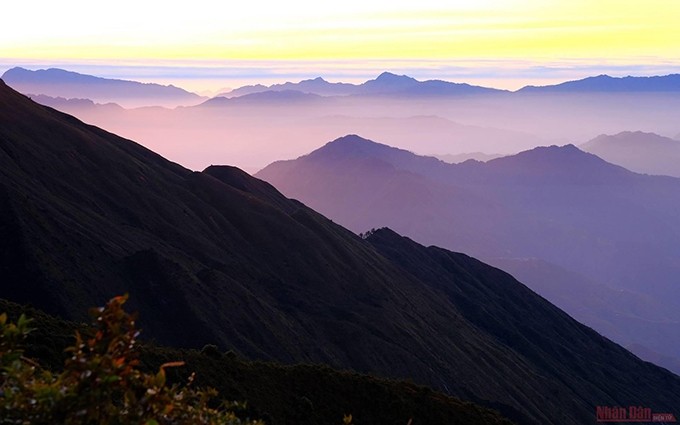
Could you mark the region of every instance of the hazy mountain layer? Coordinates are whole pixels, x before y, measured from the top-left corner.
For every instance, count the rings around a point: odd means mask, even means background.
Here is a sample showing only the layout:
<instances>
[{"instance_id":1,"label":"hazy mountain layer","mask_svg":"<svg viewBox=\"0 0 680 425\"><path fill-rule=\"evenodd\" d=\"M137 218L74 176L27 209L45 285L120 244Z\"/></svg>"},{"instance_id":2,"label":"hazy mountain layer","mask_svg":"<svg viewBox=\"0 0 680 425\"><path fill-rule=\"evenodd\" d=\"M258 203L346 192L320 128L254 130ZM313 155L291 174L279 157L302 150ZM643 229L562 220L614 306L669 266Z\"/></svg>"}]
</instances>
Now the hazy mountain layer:
<instances>
[{"instance_id":1,"label":"hazy mountain layer","mask_svg":"<svg viewBox=\"0 0 680 425\"><path fill-rule=\"evenodd\" d=\"M385 73L374 80L358 85L331 83L318 79L244 90L238 98L215 98L196 108L162 109L157 107L114 111L111 105L85 105L83 101L56 101L38 97L42 93L33 91L23 93L35 95L38 101L74 115L87 122L132 139L174 161L194 170L201 170L213 163L229 163L253 172L276 160L297 157L317 148L320 140L331 140L339 135L354 133L421 154L460 154L472 152L507 155L547 144L583 143L601 134L615 134L625 130L641 130L673 135L680 131L680 124L674 111L680 110L680 99L672 90L634 91L571 90L510 93L478 90L467 93L466 85L434 81L419 82L409 77ZM89 98L100 104L108 102L79 92L78 95L51 94L67 98ZM347 95L341 92L349 87L362 87L368 91L361 95ZM142 104L165 104L159 98ZM48 90L56 90L57 84L50 84Z\"/></svg>"},{"instance_id":2,"label":"hazy mountain layer","mask_svg":"<svg viewBox=\"0 0 680 425\"><path fill-rule=\"evenodd\" d=\"M232 167L212 167L203 172L191 172L136 144L34 103L0 84L0 268L5 284L0 287L0 297L32 304L65 317L81 319L86 306L97 305L112 295L128 291L142 315L140 321L148 338L179 346L199 346L211 342L255 358L294 362L315 362L393 377L407 377L466 399L496 407L505 415L521 423L584 423L592 420L596 405L629 405L643 402L659 412L680 405L680 378L641 360L580 324L501 271L466 256L435 248L426 248L384 229L363 240L296 201L288 200L271 186Z\"/></svg>"},{"instance_id":3,"label":"hazy mountain layer","mask_svg":"<svg viewBox=\"0 0 680 425\"><path fill-rule=\"evenodd\" d=\"M636 172L657 175L664 175L680 177L680 141L650 133L638 132L624 132L614 135L601 135L580 146L584 151L590 152L612 163L617 164Z\"/></svg>"},{"instance_id":4,"label":"hazy mountain layer","mask_svg":"<svg viewBox=\"0 0 680 425\"><path fill-rule=\"evenodd\" d=\"M244 86L219 96L234 97L269 91L295 91L325 96L375 95L400 96L452 96L502 93L506 91L460 83L456 83L438 80L419 81L411 77L385 72L374 79L360 84L338 83L330 83L319 77L315 79L305 80L295 83L288 82L283 84L276 84L269 86L260 85Z\"/></svg>"},{"instance_id":5,"label":"hazy mountain layer","mask_svg":"<svg viewBox=\"0 0 680 425\"><path fill-rule=\"evenodd\" d=\"M102 78L54 68L33 71L16 67L5 72L1 77L5 82L16 90L25 94L44 95L54 97L88 99L98 103L117 103L126 107L152 106L156 105L161 106L195 105L206 99L172 85L164 85L124 80Z\"/></svg>"},{"instance_id":6,"label":"hazy mountain layer","mask_svg":"<svg viewBox=\"0 0 680 425\"><path fill-rule=\"evenodd\" d=\"M485 163L470 161L455 165L372 142L356 136L346 136L296 160L273 163L256 175L273 184L288 196L298 199L355 231L388 226L419 241L473 254L496 264L514 264L514 271L533 287L578 318L592 317L587 323L624 344L641 343L656 351L674 356L680 353L677 277L680 271L676 253L680 243L680 180L668 177L654 177L636 174L579 150L573 146L539 148L516 155L495 159ZM586 278L579 291L567 283L575 273ZM544 293L547 284L544 279L564 284ZM546 268L535 269L535 264L553 265ZM584 282L595 282L599 286L584 290L591 285ZM536 258L539 262L517 261ZM596 302L590 296L597 292Z\"/></svg>"},{"instance_id":7,"label":"hazy mountain layer","mask_svg":"<svg viewBox=\"0 0 680 425\"><path fill-rule=\"evenodd\" d=\"M526 86L518 91L524 93L569 92L573 93L586 92L608 92L612 93L623 92L676 92L680 91L680 73L663 76L639 77L613 77L606 75L601 75L593 77L546 86Z\"/></svg>"}]
</instances>

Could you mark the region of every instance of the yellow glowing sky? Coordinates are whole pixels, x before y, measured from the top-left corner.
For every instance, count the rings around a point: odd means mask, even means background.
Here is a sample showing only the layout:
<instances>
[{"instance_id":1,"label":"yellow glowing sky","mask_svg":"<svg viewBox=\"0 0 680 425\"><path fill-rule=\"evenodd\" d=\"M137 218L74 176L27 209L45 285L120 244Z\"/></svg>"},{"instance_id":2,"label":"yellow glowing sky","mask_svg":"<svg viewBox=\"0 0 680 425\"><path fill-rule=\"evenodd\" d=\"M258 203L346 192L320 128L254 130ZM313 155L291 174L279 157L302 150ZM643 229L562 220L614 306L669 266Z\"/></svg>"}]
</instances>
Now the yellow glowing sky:
<instances>
[{"instance_id":1,"label":"yellow glowing sky","mask_svg":"<svg viewBox=\"0 0 680 425\"><path fill-rule=\"evenodd\" d=\"M301 65L324 61L343 61L345 67L368 60L406 62L414 69L458 61L470 65L487 61L510 64L525 63L534 67L573 64L595 67L599 64L618 66L654 66L664 69L680 69L680 0L605 0L535 1L465 0L372 1L368 0L316 1L299 0L275 1L242 0L237 2L196 0L182 2L133 0L108 1L51 0L47 1L12 1L2 5L3 24L0 28L0 56L4 64L21 63L179 64L197 67L246 61L284 61L289 65L297 61ZM508 64L508 72L520 72Z\"/></svg>"}]
</instances>

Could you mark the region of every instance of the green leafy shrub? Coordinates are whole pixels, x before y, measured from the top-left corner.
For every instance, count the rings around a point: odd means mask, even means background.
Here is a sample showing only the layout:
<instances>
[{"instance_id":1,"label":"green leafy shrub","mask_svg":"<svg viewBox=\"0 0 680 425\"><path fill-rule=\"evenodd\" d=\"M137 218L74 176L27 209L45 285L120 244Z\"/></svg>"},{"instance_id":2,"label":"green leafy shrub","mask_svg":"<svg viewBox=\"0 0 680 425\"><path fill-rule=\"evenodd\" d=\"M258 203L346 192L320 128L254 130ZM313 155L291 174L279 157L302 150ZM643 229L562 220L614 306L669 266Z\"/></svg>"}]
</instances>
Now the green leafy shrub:
<instances>
[{"instance_id":1,"label":"green leafy shrub","mask_svg":"<svg viewBox=\"0 0 680 425\"><path fill-rule=\"evenodd\" d=\"M24 356L21 344L31 331L30 320L23 315L14 323L9 323L6 314L0 315L0 424L105 424L109 425L128 424L160 425L167 424L200 424L257 425L263 422L240 419L235 413L241 406L236 403L215 404L216 390L192 388L193 374L186 386L166 383L166 368L182 366L182 362L164 363L155 374L142 372L139 368L137 344L138 331L133 317L122 308L128 296L112 298L104 307L92 309L93 334L85 338L77 331L75 345L66 349L70 354L60 374L54 374Z\"/></svg>"}]
</instances>

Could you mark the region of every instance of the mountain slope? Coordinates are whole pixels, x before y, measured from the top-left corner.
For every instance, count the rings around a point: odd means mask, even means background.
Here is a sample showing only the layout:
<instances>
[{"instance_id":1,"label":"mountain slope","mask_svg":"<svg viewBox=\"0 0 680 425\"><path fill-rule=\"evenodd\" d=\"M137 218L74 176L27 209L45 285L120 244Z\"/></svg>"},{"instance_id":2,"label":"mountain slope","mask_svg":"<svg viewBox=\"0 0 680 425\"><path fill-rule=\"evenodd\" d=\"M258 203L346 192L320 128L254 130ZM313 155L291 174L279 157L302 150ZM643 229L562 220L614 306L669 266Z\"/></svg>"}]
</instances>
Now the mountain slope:
<instances>
[{"instance_id":1,"label":"mountain slope","mask_svg":"<svg viewBox=\"0 0 680 425\"><path fill-rule=\"evenodd\" d=\"M580 146L583 150L592 153L608 161L622 166L632 171L642 173L680 177L680 141L650 133L638 132L622 132L615 135L601 135Z\"/></svg>"},{"instance_id":2,"label":"mountain slope","mask_svg":"<svg viewBox=\"0 0 680 425\"><path fill-rule=\"evenodd\" d=\"M202 102L205 98L171 85L166 86L152 83L142 83L134 81L102 78L54 68L31 71L20 67L15 67L5 72L1 77L5 82L16 90L25 94L42 95L72 99L89 99L98 103L117 103L125 107L150 106L154 105L163 106L194 105Z\"/></svg>"},{"instance_id":3,"label":"mountain slope","mask_svg":"<svg viewBox=\"0 0 680 425\"><path fill-rule=\"evenodd\" d=\"M0 271L3 277L0 297L33 305L68 318L80 320L87 306L98 305L113 294L130 292L147 337L175 346L198 347L210 342L252 358L293 362L314 362L392 377L405 377L496 409L519 423L581 423L592 420L595 405L644 402L656 410L668 410L680 404L680 378L638 359L565 315L506 274L481 263L437 249L447 273L434 267L428 249L393 236L377 245L378 239L363 240L296 201L288 200L269 185L230 167L212 167L203 172L191 172L131 142L39 105L0 83ZM533 328L515 315L532 313ZM394 261L393 249L410 261ZM571 345L553 338L557 330ZM460 299L451 295L464 290Z\"/></svg>"},{"instance_id":4,"label":"mountain slope","mask_svg":"<svg viewBox=\"0 0 680 425\"><path fill-rule=\"evenodd\" d=\"M680 179L638 175L571 146L539 148L484 163L470 161L459 164L450 164L368 141L357 136L346 136L296 160L275 162L255 175L273 184L288 196L298 199L358 233L374 227L387 226L420 242L469 253L491 262L533 258L583 276L588 280L613 289L644 294L634 312L618 319L617 330L598 328L609 335L621 335L621 343L639 342L658 352L674 356L680 353L680 339L677 332L668 332L680 323L677 276L680 271L675 253L680 245ZM567 298L550 298L562 307L590 305L585 293L573 292L568 286L558 290ZM618 297L603 300L611 304L607 311L589 311L595 317L610 316L611 312L620 311ZM553 280L564 280L559 271ZM527 281L537 288L542 282Z\"/></svg>"},{"instance_id":5,"label":"mountain slope","mask_svg":"<svg viewBox=\"0 0 680 425\"><path fill-rule=\"evenodd\" d=\"M237 400L247 402L246 415L265 420L267 424L335 425L341 422L343 416L350 411L356 423L401 423L412 418L414 422L441 425L454 423L477 424L511 424L497 413L409 382L382 379L347 371L337 371L326 366L303 364L290 366L269 362L255 362L235 356L233 352L221 353L212 346L203 347L202 351L178 349L143 343L138 346L142 370L157 371L163 363L183 361L185 366L167 369L169 382L185 385L192 372L195 373L194 385L201 387L208 386L219 391L218 398L224 400ZM26 342L26 355L53 372L61 370L68 355L63 348L73 345L75 330L86 336L89 330L85 325L66 321L47 315L40 311L0 299L0 313L7 313L10 321L15 321L23 313L32 320L31 325L34 329Z\"/></svg>"}]
</instances>

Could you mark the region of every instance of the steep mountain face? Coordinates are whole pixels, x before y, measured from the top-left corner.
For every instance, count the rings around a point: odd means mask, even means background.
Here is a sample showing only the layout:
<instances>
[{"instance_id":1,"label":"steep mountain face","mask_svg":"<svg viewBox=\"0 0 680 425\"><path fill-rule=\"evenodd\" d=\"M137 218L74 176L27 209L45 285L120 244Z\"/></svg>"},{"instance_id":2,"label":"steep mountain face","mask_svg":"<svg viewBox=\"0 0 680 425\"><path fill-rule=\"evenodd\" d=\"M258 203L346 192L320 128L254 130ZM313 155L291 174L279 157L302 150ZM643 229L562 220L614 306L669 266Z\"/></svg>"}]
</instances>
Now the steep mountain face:
<instances>
[{"instance_id":1,"label":"steep mountain face","mask_svg":"<svg viewBox=\"0 0 680 425\"><path fill-rule=\"evenodd\" d=\"M155 105L160 106L196 105L206 99L172 85L148 84L132 81L102 78L54 68L31 71L20 67L15 67L5 72L2 76L3 81L19 92L26 94L41 95L71 99L88 99L98 103L117 103L126 107L134 107Z\"/></svg>"},{"instance_id":2,"label":"steep mountain face","mask_svg":"<svg viewBox=\"0 0 680 425\"><path fill-rule=\"evenodd\" d=\"M384 229L363 240L296 201L286 199L270 185L231 167L213 167L193 173L131 142L39 105L0 83L0 270L3 280L0 297L32 305L77 321L88 306L99 305L111 295L129 291L146 336L159 342L186 347L215 343L251 358L295 362L316 362L392 377L404 377L497 409L519 423L579 424L592 420L596 405L623 405L644 403L659 412L680 405L680 378L641 360L573 320L503 272L475 260L437 248L425 248Z\"/></svg>"},{"instance_id":3,"label":"steep mountain face","mask_svg":"<svg viewBox=\"0 0 680 425\"><path fill-rule=\"evenodd\" d=\"M583 150L594 154L612 163L620 165L632 171L649 174L680 177L680 141L650 133L636 131L638 132L622 132L615 135L601 135L580 146Z\"/></svg>"},{"instance_id":4,"label":"steep mountain face","mask_svg":"<svg viewBox=\"0 0 680 425\"><path fill-rule=\"evenodd\" d=\"M500 260L537 259L555 266L553 280L565 281L559 269L576 273L597 284L608 286L612 293L622 289L640 295L634 312L619 318L614 329L597 328L624 344L637 343L650 344L653 350L670 355L680 354L680 339L672 329L680 324L677 276L680 271L675 253L680 245L680 179L638 175L571 146L540 148L483 163L470 161L459 164L447 164L433 158L421 157L355 136L346 136L296 160L273 163L255 175L272 183L286 195L298 199L358 233L374 227L388 226L421 242L469 253L494 263ZM585 294L574 292L569 286L561 288L561 307L589 305ZM608 311L594 309L588 312L609 324L613 312L622 310L618 305L619 297L604 300ZM536 289L545 285L539 279L525 282ZM522 276L540 276L528 270ZM518 267L531 267L530 263L518 263Z\"/></svg>"},{"instance_id":5,"label":"steep mountain face","mask_svg":"<svg viewBox=\"0 0 680 425\"><path fill-rule=\"evenodd\" d=\"M601 93L638 92L675 92L680 91L680 74L670 74L672 75L647 77L613 77L606 75L600 75L579 80L566 82L555 85L545 86L527 86L519 90L520 93L567 93L572 92L576 93L583 92Z\"/></svg>"}]
</instances>

